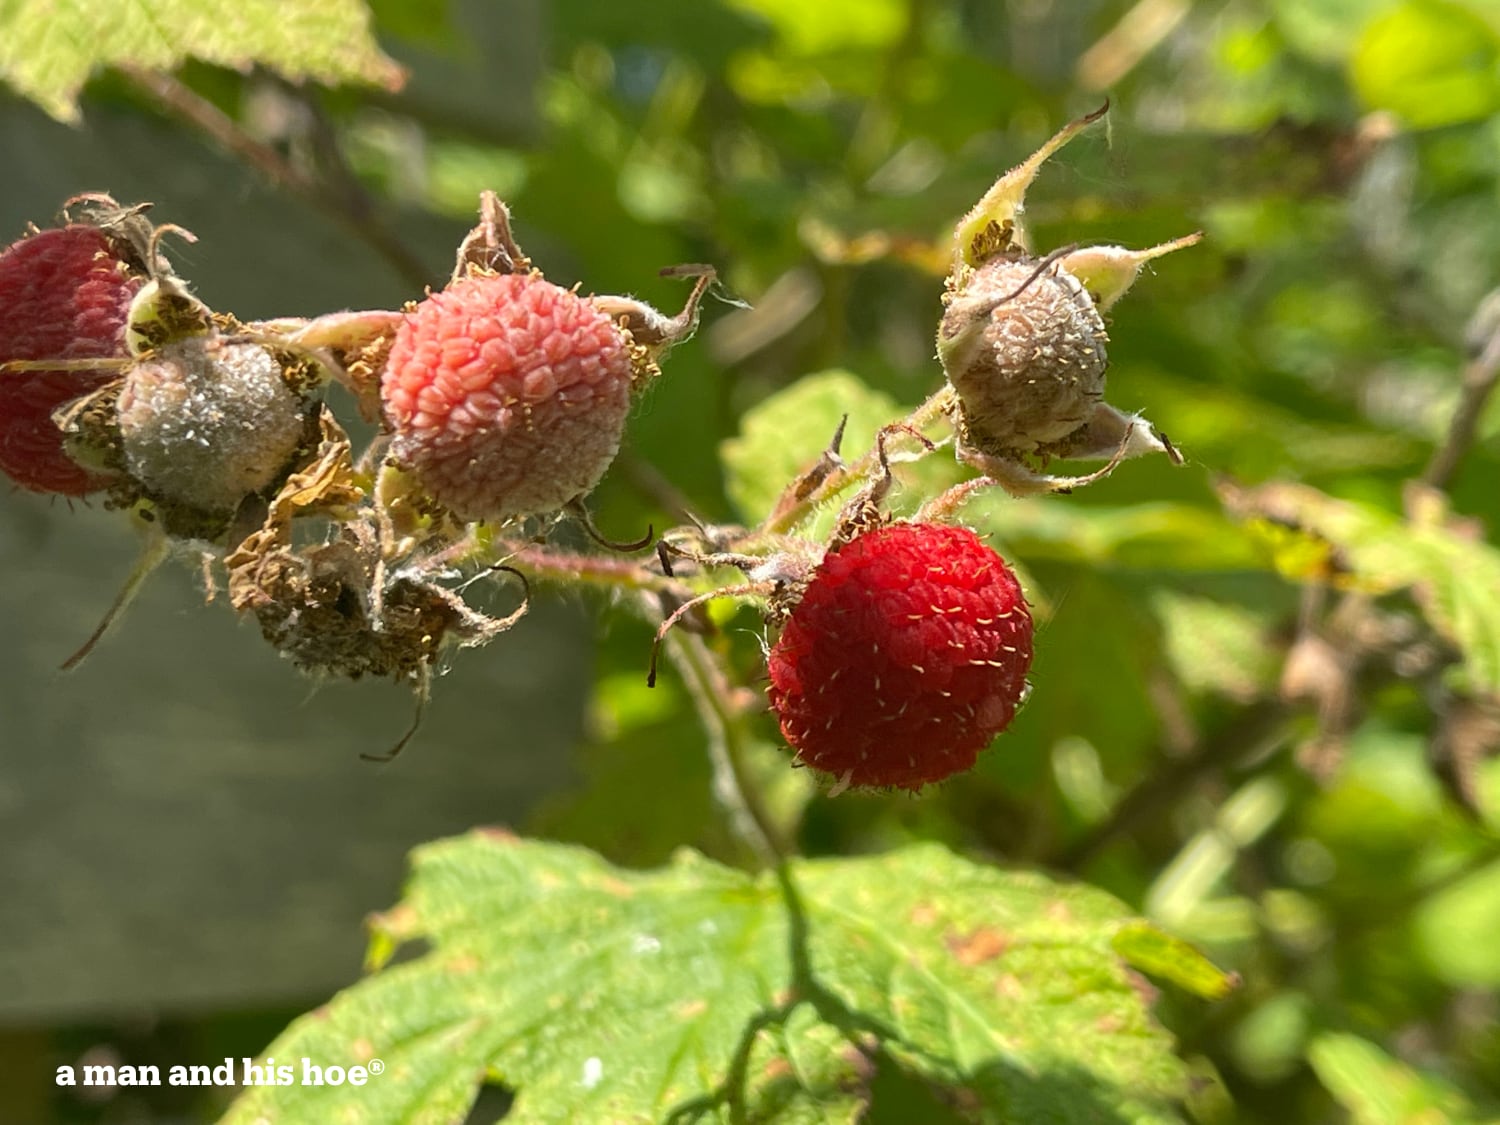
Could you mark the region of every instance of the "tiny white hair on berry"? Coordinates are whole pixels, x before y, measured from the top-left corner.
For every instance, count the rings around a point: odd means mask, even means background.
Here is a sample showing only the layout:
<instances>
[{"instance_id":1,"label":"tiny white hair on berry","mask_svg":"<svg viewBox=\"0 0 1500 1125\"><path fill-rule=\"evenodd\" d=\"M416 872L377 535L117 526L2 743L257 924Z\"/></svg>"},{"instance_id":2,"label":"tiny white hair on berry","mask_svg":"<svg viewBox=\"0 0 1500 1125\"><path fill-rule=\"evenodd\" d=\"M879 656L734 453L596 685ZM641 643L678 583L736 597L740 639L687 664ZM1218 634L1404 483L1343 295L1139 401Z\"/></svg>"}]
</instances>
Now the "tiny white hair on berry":
<instances>
[{"instance_id":1,"label":"tiny white hair on berry","mask_svg":"<svg viewBox=\"0 0 1500 1125\"><path fill-rule=\"evenodd\" d=\"M828 791L827 796L834 799L850 789L854 770L852 768L845 771L835 783Z\"/></svg>"}]
</instances>

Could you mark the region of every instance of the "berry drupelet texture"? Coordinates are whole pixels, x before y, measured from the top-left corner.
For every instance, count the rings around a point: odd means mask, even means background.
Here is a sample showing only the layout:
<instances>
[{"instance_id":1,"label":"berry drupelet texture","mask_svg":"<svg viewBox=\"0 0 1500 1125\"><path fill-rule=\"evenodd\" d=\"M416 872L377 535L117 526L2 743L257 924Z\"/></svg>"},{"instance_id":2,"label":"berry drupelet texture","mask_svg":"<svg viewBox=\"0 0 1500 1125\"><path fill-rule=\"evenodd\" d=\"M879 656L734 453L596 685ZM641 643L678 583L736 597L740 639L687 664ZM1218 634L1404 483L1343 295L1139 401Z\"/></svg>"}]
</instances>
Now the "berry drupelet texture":
<instances>
[{"instance_id":1,"label":"berry drupelet texture","mask_svg":"<svg viewBox=\"0 0 1500 1125\"><path fill-rule=\"evenodd\" d=\"M124 331L132 299L143 283L114 253L106 236L92 225L72 224L26 236L0 254L0 362L102 359L124 355ZM56 370L0 372L0 470L25 489L80 497L103 487L108 480L79 466L66 454L62 433L52 419L54 411L98 389L117 374L106 370Z\"/></svg>"},{"instance_id":2,"label":"berry drupelet texture","mask_svg":"<svg viewBox=\"0 0 1500 1125\"><path fill-rule=\"evenodd\" d=\"M463 278L417 305L397 332L381 384L384 413L395 434L392 451L397 461L410 468L430 495L464 521L501 520L553 511L596 486L618 451L630 409L633 371L628 334L590 301L532 274L480 275Z\"/></svg>"},{"instance_id":3,"label":"berry drupelet texture","mask_svg":"<svg viewBox=\"0 0 1500 1125\"><path fill-rule=\"evenodd\" d=\"M895 523L870 530L831 550L819 566L769 654L770 700L784 735L802 763L838 778L841 786L918 788L971 768L981 750L1010 723L1027 690L1026 677L1032 658L1032 622L1020 585L1002 558L968 529L938 524Z\"/></svg>"}]
</instances>

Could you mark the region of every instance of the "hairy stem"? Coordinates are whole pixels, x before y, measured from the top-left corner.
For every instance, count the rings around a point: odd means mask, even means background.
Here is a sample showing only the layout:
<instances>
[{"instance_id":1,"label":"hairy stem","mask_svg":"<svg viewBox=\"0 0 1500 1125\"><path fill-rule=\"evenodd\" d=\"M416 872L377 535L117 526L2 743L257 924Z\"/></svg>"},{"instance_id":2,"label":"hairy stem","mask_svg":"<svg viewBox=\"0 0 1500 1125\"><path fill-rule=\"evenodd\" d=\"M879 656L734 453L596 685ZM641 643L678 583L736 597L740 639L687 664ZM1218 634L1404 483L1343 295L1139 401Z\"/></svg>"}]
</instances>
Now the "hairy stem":
<instances>
[{"instance_id":1,"label":"hairy stem","mask_svg":"<svg viewBox=\"0 0 1500 1125\"><path fill-rule=\"evenodd\" d=\"M714 794L728 813L731 830L767 868L776 864L791 851L791 845L766 808L744 765L749 739L745 710L735 702L733 684L702 638L678 631L668 636L663 647L684 682L707 735ZM683 597L682 583L632 562L608 557L551 551L535 545L508 544L498 540L489 552L504 557L508 566L529 577L546 582L652 594L661 592Z\"/></svg>"},{"instance_id":2,"label":"hairy stem","mask_svg":"<svg viewBox=\"0 0 1500 1125\"><path fill-rule=\"evenodd\" d=\"M555 584L624 591L660 592L683 596L684 588L681 582L654 572L634 561L599 555L555 551L534 545L523 545L498 541L485 553L501 559L530 578Z\"/></svg>"},{"instance_id":3,"label":"hairy stem","mask_svg":"<svg viewBox=\"0 0 1500 1125\"><path fill-rule=\"evenodd\" d=\"M851 464L834 468L808 495L778 511L758 529L759 533L769 535L786 534L813 513L817 508L856 481L870 477L879 467L881 458L880 443L876 442L865 454ZM947 412L953 400L953 391L946 384L913 410L898 426L920 432Z\"/></svg>"},{"instance_id":4,"label":"hairy stem","mask_svg":"<svg viewBox=\"0 0 1500 1125\"><path fill-rule=\"evenodd\" d=\"M668 656L684 680L707 734L714 794L728 812L730 827L767 868L778 864L790 850L790 844L779 831L746 772L744 761L748 739L744 712L734 704L729 680L701 637L678 633L669 637L665 645Z\"/></svg>"}]
</instances>

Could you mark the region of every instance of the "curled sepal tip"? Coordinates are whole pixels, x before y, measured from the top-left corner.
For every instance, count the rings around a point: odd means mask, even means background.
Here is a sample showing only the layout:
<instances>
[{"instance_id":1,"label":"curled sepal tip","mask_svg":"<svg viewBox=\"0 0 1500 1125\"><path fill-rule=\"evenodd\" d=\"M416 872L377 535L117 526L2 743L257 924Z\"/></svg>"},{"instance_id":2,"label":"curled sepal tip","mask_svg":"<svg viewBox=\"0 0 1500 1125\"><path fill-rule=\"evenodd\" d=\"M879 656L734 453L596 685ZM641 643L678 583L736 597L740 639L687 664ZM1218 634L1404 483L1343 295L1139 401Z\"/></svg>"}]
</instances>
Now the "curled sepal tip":
<instances>
[{"instance_id":1,"label":"curled sepal tip","mask_svg":"<svg viewBox=\"0 0 1500 1125\"><path fill-rule=\"evenodd\" d=\"M951 282L956 285L967 270L977 268L990 258L1006 251L1018 240L1017 217L1023 208L1025 195L1045 161L1080 133L1107 113L1110 104L1106 101L1100 108L1067 124L1026 160L1001 176L955 228Z\"/></svg>"}]
</instances>

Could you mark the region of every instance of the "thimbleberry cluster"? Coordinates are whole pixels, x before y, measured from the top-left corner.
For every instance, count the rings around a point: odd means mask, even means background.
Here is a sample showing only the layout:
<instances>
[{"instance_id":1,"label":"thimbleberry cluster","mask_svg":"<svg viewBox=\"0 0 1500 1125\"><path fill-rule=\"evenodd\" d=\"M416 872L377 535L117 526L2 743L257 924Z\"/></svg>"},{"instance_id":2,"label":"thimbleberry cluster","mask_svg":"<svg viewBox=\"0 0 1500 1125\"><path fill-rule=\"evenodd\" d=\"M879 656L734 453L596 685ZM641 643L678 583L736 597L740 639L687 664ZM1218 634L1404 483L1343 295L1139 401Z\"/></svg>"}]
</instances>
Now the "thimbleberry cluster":
<instances>
[{"instance_id":1,"label":"thimbleberry cluster","mask_svg":"<svg viewBox=\"0 0 1500 1125\"><path fill-rule=\"evenodd\" d=\"M857 477L838 458L838 438L815 466L789 485L764 526L713 543L713 551L676 550L703 565L736 565L750 581L702 596L763 595L767 624L780 633L768 651L768 701L798 762L835 778L835 792L850 787L917 789L971 768L983 748L1009 725L1026 696L1033 623L1020 585L1003 559L968 529L937 523L979 485L996 484L1016 495L1068 490L1102 478L1123 459L1154 451L1179 459L1169 442L1146 423L1103 402L1107 359L1104 312L1127 291L1146 261L1197 241L1197 234L1143 251L1096 246L1037 257L1028 250L1018 223L1026 191L1047 158L1100 115L1071 122L1029 159L1003 176L955 229L953 255L937 339L947 383L911 420L946 414L953 426L957 456L982 474L927 503L916 521L889 523L876 510L891 483L885 442L913 425L897 424L881 431L867 486L846 506L827 549L777 534ZM1051 476L1043 471L1052 458L1105 458L1106 466L1082 477ZM665 620L657 640L694 605L687 601Z\"/></svg>"},{"instance_id":2,"label":"thimbleberry cluster","mask_svg":"<svg viewBox=\"0 0 1500 1125\"><path fill-rule=\"evenodd\" d=\"M386 675L424 688L444 647L481 645L512 624L526 608L498 619L471 608L461 595L466 563L500 575L508 570L476 557L495 530L580 507L619 450L634 393L658 375L660 358L696 328L698 303L713 274L706 266L679 270L698 280L683 313L671 318L630 297L583 297L544 279L515 244L503 204L486 194L481 222L464 242L450 284L405 308L248 323L210 308L174 273L158 248L164 234L192 235L145 221L146 205L122 207L103 195L69 202L87 213L52 230L34 231L0 255L0 469L24 488L73 496L104 492L106 506L130 510L153 538L142 566L155 565L171 542L222 561L233 607L256 618L267 640L300 667L317 676ZM357 461L348 436L323 397L328 383L342 383L386 430Z\"/></svg>"},{"instance_id":3,"label":"thimbleberry cluster","mask_svg":"<svg viewBox=\"0 0 1500 1125\"><path fill-rule=\"evenodd\" d=\"M556 550L548 537L566 516L608 548L636 550L602 540L584 504L619 453L633 405L672 347L692 335L713 269L686 265L663 272L694 279L692 294L674 318L628 296L585 295L547 280L514 241L508 210L489 192L446 285L403 307L248 322L204 304L159 250L164 235L192 236L97 194L69 201L61 226L31 232L0 254L0 470L24 489L73 497L96 495L139 521L151 544L127 590L176 543L222 567L231 606L256 620L265 639L303 671L321 677L385 676L414 686L421 701L443 652L487 644L527 610L528 575L647 592L663 618L657 640L708 599L729 594L760 597L767 625L766 701L797 761L845 787L916 790L969 769L1025 701L1033 638L1031 614L1015 573L996 551L950 516L974 489L996 483L1015 495L1070 489L1100 478L1128 456L1176 450L1148 424L1103 402L1108 356L1104 315L1149 260L1197 240L1196 234L1140 252L1105 246L1033 254L1018 223L1026 191L1045 160L1098 115L1073 122L997 183L957 226L937 342L946 385L906 420L885 426L870 453L849 466L839 457L839 439L788 486L758 528L715 528L696 521L661 536L655 565ZM905 442L909 460L938 447L923 431L948 420L959 460L979 473L897 519L883 507L895 482L889 445ZM471 606L465 592L480 578L521 579L520 607L498 618ZM380 433L359 453L328 401L327 388L341 386ZM1104 468L1076 478L1046 474L1052 458L1102 458ZM831 533L813 535L814 515L847 494ZM702 589L719 566L739 567L745 582Z\"/></svg>"}]
</instances>

